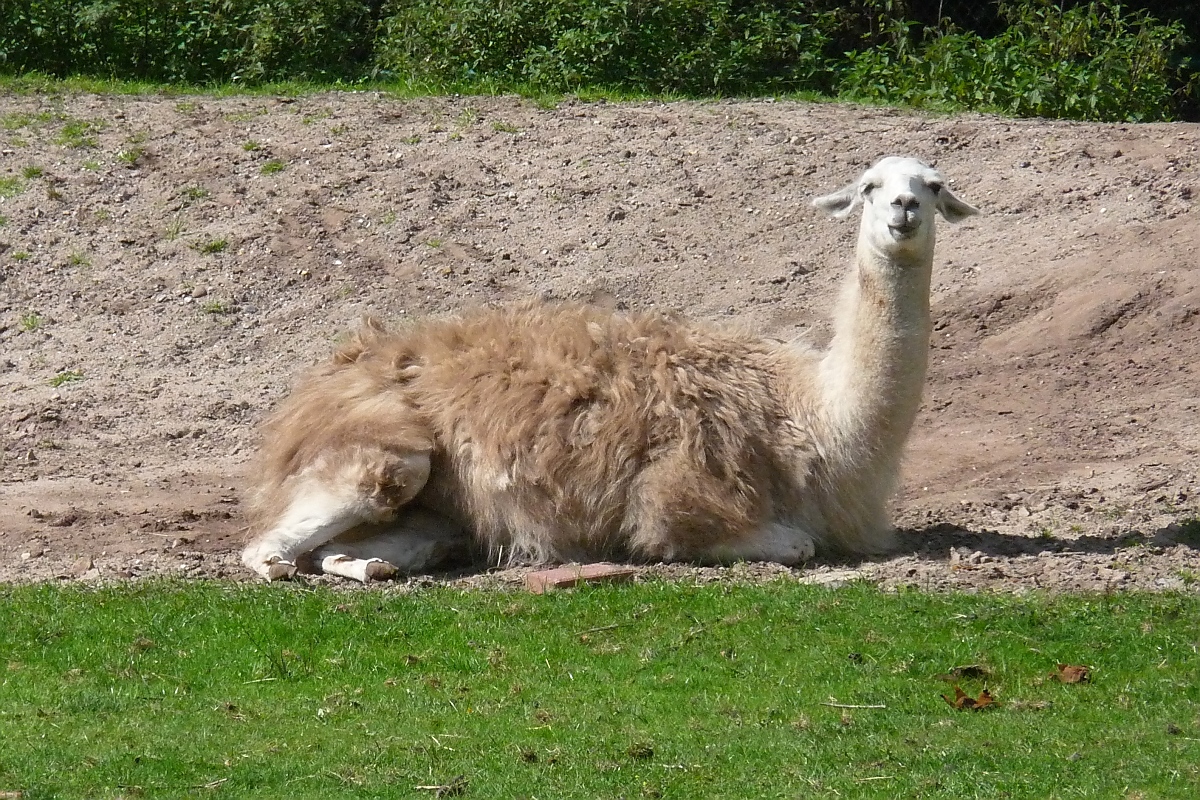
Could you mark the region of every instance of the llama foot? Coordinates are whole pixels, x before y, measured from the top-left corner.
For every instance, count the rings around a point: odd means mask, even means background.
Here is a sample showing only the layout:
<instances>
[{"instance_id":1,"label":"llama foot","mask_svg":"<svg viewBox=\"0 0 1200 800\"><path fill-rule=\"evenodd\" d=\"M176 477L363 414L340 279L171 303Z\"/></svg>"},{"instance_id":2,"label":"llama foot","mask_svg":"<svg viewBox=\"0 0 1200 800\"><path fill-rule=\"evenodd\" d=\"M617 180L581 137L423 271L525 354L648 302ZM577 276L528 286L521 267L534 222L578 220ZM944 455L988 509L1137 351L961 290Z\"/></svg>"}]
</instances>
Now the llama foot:
<instances>
[{"instance_id":1,"label":"llama foot","mask_svg":"<svg viewBox=\"0 0 1200 800\"><path fill-rule=\"evenodd\" d=\"M297 573L297 567L295 563L277 554L267 556L261 555L262 549L251 546L243 554L243 563L268 582L286 581L294 578Z\"/></svg>"},{"instance_id":2,"label":"llama foot","mask_svg":"<svg viewBox=\"0 0 1200 800\"><path fill-rule=\"evenodd\" d=\"M373 581L381 581L393 579L399 571L393 564L378 558L358 559L342 554L325 557L321 562L321 568L324 573L353 579L365 583Z\"/></svg>"},{"instance_id":3,"label":"llama foot","mask_svg":"<svg viewBox=\"0 0 1200 800\"><path fill-rule=\"evenodd\" d=\"M275 560L268 564L264 575L268 582L287 581L295 577L297 572L297 568L295 564L279 559L281 560Z\"/></svg>"},{"instance_id":4,"label":"llama foot","mask_svg":"<svg viewBox=\"0 0 1200 800\"><path fill-rule=\"evenodd\" d=\"M769 523L755 537L716 549L710 554L718 561L727 563L740 560L774 562L786 565L796 565L801 564L813 558L816 552L816 545L812 537L807 531L780 523Z\"/></svg>"}]
</instances>

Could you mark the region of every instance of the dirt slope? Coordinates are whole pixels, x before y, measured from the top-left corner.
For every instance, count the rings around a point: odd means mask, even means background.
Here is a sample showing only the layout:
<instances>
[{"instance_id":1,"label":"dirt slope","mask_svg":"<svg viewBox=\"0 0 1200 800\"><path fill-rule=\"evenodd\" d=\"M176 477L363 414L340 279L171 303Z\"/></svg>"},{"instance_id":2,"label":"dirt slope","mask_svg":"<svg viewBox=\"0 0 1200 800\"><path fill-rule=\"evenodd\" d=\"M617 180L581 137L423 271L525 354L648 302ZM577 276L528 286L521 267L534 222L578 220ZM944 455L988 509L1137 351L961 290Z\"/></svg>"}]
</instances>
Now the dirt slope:
<instances>
[{"instance_id":1,"label":"dirt slope","mask_svg":"<svg viewBox=\"0 0 1200 800\"><path fill-rule=\"evenodd\" d=\"M1107 125L918 115L858 107L761 102L536 105L513 97L402 101L364 92L303 98L0 97L0 294L0 581L170 573L242 576L232 556L240 537L239 493L260 420L301 369L326 355L338 333L365 311L392 318L538 294L632 308L669 307L698 317L739 319L772 336L827 339L830 306L852 250L855 225L818 219L807 200L841 185L882 154L912 154L934 162L984 215L942 230L934 280L935 341L927 392L895 510L907 546L896 558L864 564L819 564L795 574L823 582L861 575L888 584L1020 588L1194 587L1200 575L1197 468L1200 459L1200 299L1197 124Z\"/></svg>"}]
</instances>

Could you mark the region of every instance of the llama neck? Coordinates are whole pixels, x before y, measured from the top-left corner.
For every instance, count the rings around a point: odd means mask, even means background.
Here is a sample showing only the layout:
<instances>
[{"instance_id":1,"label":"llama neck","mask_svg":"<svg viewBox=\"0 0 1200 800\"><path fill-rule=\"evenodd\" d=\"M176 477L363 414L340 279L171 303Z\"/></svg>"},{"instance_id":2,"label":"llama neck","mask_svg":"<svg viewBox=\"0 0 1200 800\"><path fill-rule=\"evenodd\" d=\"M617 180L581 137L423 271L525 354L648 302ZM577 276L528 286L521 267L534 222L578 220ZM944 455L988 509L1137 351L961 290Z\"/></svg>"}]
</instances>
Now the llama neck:
<instances>
[{"instance_id":1,"label":"llama neck","mask_svg":"<svg viewBox=\"0 0 1200 800\"><path fill-rule=\"evenodd\" d=\"M925 377L932 324L929 307L932 242L898 256L882 253L862 234L858 244L855 267L845 284L835 323L835 334L821 367L825 419L844 466L858 469L873 461L886 471L896 466L919 406Z\"/></svg>"}]
</instances>

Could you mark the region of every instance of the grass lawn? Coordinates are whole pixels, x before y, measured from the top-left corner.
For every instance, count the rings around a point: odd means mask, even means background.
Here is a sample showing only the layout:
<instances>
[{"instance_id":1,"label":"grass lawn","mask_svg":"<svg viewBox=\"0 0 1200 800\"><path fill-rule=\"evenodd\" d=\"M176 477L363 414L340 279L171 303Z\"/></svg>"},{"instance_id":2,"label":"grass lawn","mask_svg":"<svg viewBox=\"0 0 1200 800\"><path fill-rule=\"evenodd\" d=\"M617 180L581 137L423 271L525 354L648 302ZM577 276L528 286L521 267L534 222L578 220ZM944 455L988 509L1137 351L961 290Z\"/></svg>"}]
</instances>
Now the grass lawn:
<instances>
[{"instance_id":1,"label":"grass lawn","mask_svg":"<svg viewBox=\"0 0 1200 800\"><path fill-rule=\"evenodd\" d=\"M158 582L93 589L73 586L0 587L0 798L220 798L441 797L516 798L974 798L1200 798L1200 597L1173 595L1036 597L888 594L863 585L834 590L783 583L752 586L659 583L596 587L546 595L449 589L337 591L307 587ZM956 710L939 696L954 693L946 673L965 664L956 682L975 696L986 686L1000 703L983 711ZM1058 662L1091 666L1092 682L1066 685L1050 678Z\"/></svg>"}]
</instances>

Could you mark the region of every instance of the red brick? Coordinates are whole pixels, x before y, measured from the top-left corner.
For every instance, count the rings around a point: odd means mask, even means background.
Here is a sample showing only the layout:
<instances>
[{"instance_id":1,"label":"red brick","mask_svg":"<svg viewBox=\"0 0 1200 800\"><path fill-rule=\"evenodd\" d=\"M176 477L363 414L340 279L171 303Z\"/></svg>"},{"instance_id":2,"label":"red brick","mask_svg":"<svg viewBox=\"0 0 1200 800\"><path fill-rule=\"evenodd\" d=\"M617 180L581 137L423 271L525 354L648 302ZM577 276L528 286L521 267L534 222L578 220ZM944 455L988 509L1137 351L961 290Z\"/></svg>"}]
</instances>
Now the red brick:
<instances>
[{"instance_id":1,"label":"red brick","mask_svg":"<svg viewBox=\"0 0 1200 800\"><path fill-rule=\"evenodd\" d=\"M587 564L570 564L550 569L530 573L525 577L526 586L531 593L541 594L550 589L571 587L584 583L614 582L631 580L638 570L634 568L605 562Z\"/></svg>"}]
</instances>

